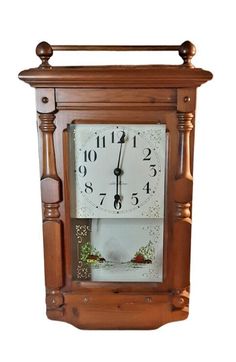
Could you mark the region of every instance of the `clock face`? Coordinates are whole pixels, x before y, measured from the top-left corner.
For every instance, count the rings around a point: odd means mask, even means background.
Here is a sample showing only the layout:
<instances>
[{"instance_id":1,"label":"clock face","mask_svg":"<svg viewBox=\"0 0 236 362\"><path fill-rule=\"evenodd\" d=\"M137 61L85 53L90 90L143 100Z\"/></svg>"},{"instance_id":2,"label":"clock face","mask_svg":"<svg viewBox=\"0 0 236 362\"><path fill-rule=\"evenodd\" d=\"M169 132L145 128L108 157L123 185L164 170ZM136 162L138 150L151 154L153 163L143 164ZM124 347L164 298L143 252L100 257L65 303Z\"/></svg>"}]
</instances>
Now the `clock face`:
<instances>
[{"instance_id":1,"label":"clock face","mask_svg":"<svg viewBox=\"0 0 236 362\"><path fill-rule=\"evenodd\" d=\"M83 125L69 125L71 165L70 169L71 177L71 216L75 218L163 218L165 159L166 135L165 125L158 124L154 125Z\"/></svg>"}]
</instances>

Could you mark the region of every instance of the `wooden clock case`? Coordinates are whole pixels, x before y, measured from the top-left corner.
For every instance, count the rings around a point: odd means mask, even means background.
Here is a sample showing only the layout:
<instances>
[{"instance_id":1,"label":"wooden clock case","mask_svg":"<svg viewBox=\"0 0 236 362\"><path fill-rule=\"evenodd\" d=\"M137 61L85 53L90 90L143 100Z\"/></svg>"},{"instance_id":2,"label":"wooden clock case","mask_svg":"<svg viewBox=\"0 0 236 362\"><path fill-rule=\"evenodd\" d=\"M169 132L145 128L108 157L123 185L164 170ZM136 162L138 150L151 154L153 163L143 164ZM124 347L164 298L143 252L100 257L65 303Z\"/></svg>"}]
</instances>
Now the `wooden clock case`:
<instances>
[{"instance_id":1,"label":"wooden clock case","mask_svg":"<svg viewBox=\"0 0 236 362\"><path fill-rule=\"evenodd\" d=\"M35 50L42 62L39 67L22 71L19 75L20 79L36 88L37 114L39 133L44 250L47 315L49 319L64 321L83 329L153 329L169 322L186 319L188 315L190 280L189 276L190 262L192 187L196 88L213 77L211 73L193 66L191 60L195 53L195 46L188 41L179 46L75 46L51 45L42 41ZM89 124L102 123L129 124L166 123L168 141L166 175L164 245L164 279L162 283L72 281L71 259L70 194L68 175L68 138L67 125L73 122ZM168 51L178 51L183 60L183 65L112 66L54 67L48 62L54 51L93 51L135 51L139 50Z\"/></svg>"}]
</instances>

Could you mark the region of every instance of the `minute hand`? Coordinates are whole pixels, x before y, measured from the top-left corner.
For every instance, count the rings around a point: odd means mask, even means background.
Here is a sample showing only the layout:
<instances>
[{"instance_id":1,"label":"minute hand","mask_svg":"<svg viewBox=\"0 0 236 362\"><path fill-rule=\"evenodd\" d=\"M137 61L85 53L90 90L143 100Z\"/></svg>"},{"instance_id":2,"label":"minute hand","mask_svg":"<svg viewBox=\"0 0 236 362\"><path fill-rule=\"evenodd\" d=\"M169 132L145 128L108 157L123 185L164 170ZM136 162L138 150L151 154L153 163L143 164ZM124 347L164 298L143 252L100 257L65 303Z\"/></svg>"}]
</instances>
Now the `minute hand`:
<instances>
[{"instance_id":1,"label":"minute hand","mask_svg":"<svg viewBox=\"0 0 236 362\"><path fill-rule=\"evenodd\" d=\"M117 168L119 169L121 156L122 146L124 142L121 142L120 147L119 153L118 160Z\"/></svg>"}]
</instances>

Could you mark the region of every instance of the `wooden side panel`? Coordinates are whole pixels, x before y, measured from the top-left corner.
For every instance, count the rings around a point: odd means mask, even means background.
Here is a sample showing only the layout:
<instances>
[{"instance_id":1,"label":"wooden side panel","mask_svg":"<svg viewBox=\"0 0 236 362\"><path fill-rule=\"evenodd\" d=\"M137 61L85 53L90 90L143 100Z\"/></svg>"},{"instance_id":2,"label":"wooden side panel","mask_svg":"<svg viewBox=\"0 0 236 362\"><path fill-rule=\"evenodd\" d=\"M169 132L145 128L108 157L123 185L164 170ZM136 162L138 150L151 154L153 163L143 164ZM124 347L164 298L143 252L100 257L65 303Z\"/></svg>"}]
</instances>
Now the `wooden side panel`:
<instances>
[{"instance_id":1,"label":"wooden side panel","mask_svg":"<svg viewBox=\"0 0 236 362\"><path fill-rule=\"evenodd\" d=\"M61 247L62 247L61 223L56 221L44 221L43 226L44 248L45 272L45 279L46 285L48 289L56 289L62 287L63 283L62 266L62 251Z\"/></svg>"},{"instance_id":2,"label":"wooden side panel","mask_svg":"<svg viewBox=\"0 0 236 362\"><path fill-rule=\"evenodd\" d=\"M173 255L173 266L174 270L173 277L173 284L175 289L184 289L185 287L189 287L190 282L189 278L190 258L190 250L191 228L191 220L182 220L175 223L174 228L174 239L175 245Z\"/></svg>"}]
</instances>

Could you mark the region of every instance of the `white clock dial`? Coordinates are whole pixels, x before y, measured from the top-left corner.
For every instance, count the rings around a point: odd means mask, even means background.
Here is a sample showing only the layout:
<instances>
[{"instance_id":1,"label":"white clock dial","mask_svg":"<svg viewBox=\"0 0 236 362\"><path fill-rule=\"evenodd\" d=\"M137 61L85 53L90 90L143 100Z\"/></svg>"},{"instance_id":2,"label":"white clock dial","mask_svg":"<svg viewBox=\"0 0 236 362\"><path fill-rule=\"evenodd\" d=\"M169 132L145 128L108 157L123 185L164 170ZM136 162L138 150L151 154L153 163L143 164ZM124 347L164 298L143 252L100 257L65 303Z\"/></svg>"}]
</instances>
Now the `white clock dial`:
<instances>
[{"instance_id":1,"label":"white clock dial","mask_svg":"<svg viewBox=\"0 0 236 362\"><path fill-rule=\"evenodd\" d=\"M166 130L164 125L78 125L69 126L71 141L71 153L74 153L74 159L71 166L71 177L72 183L71 191L72 217L81 218L111 218L115 217L144 218L163 218L165 159Z\"/></svg>"}]
</instances>

